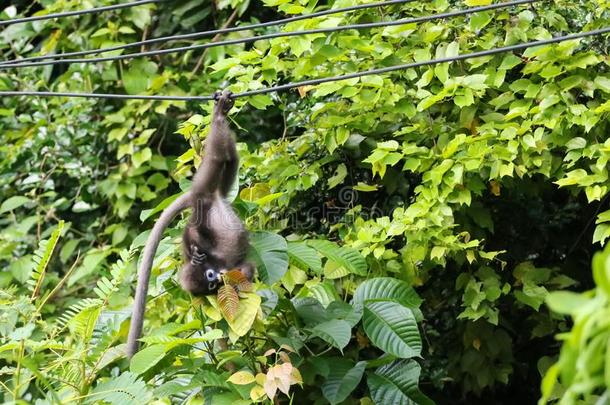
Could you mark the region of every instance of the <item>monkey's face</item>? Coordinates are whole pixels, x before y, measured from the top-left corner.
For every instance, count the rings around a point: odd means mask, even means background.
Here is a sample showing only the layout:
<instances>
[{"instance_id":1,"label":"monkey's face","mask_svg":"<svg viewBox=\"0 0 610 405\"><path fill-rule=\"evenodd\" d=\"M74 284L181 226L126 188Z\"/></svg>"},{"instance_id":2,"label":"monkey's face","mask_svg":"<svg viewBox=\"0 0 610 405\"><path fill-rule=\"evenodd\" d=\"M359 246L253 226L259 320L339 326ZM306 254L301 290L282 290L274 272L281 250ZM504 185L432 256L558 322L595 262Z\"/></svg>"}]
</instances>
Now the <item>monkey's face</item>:
<instances>
[{"instance_id":1,"label":"monkey's face","mask_svg":"<svg viewBox=\"0 0 610 405\"><path fill-rule=\"evenodd\" d=\"M182 269L179 276L180 284L184 290L194 295L208 295L216 292L221 282L222 276L222 272L208 266L204 263L199 264L187 263Z\"/></svg>"}]
</instances>

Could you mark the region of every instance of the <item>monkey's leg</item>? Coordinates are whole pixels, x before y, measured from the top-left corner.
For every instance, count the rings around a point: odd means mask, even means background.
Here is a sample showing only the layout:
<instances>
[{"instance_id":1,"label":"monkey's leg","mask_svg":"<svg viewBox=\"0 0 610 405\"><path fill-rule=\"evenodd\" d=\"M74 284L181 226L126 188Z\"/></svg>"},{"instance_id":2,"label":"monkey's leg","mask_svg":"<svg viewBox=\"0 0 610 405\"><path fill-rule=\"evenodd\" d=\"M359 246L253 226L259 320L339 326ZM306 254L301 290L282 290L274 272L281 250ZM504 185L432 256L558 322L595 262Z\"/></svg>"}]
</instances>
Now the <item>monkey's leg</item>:
<instances>
[{"instance_id":1,"label":"monkey's leg","mask_svg":"<svg viewBox=\"0 0 610 405\"><path fill-rule=\"evenodd\" d=\"M239 159L238 154L236 148L235 142L230 134L225 134L226 137L229 138L225 144L226 148L225 152L228 159L225 161L224 172L222 178L220 179L219 190L222 197L226 197L230 190L237 176L239 165Z\"/></svg>"},{"instance_id":2,"label":"monkey's leg","mask_svg":"<svg viewBox=\"0 0 610 405\"><path fill-rule=\"evenodd\" d=\"M227 156L225 143L229 131L224 116L221 112L215 110L215 115L212 120L211 128L205 143L204 156L202 162L197 170L193 180L192 187L194 197L198 199L208 197L214 194L219 187L221 180L224 176L225 164L227 160Z\"/></svg>"},{"instance_id":3,"label":"monkey's leg","mask_svg":"<svg viewBox=\"0 0 610 405\"><path fill-rule=\"evenodd\" d=\"M203 160L197 171L193 180L193 193L196 198L204 198L210 196L220 187L223 180L227 177L228 173L225 167L227 163L237 157L235 147L226 118L226 114L232 105L232 101L228 95L223 94L218 100L213 112L210 131L205 143L204 156Z\"/></svg>"}]
</instances>

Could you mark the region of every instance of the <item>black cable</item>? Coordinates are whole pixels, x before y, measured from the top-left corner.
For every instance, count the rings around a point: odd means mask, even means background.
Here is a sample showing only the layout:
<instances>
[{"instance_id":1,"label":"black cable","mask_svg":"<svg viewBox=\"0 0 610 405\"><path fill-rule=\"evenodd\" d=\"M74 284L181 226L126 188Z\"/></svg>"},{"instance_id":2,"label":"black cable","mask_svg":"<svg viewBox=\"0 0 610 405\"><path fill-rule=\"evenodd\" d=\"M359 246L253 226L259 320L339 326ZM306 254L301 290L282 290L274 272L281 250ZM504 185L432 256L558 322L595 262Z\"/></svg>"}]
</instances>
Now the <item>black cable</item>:
<instances>
[{"instance_id":1,"label":"black cable","mask_svg":"<svg viewBox=\"0 0 610 405\"><path fill-rule=\"evenodd\" d=\"M495 55L500 53L509 52L586 37L610 33L610 26L600 29L572 34L497 48L449 57L398 65L331 77L315 79L275 86L234 94L234 97L243 97L286 90L303 86L342 80L412 68L437 64L453 62L473 58ZM25 91L0 91L0 96L17 96L64 97L106 98L185 101L207 101L212 100L214 96L167 96L145 95L111 94L87 93L72 93Z\"/></svg>"},{"instance_id":2,"label":"black cable","mask_svg":"<svg viewBox=\"0 0 610 405\"><path fill-rule=\"evenodd\" d=\"M166 0L139 0L133 2L100 7L83 10L55 13L44 15L35 16L11 19L9 20L0 20L0 26L5 26L20 23L65 17L74 16L96 13L138 6L146 4L161 2Z\"/></svg>"},{"instance_id":3,"label":"black cable","mask_svg":"<svg viewBox=\"0 0 610 405\"><path fill-rule=\"evenodd\" d=\"M266 27L286 24L292 22L328 15L364 9L381 7L404 3L412 2L417 0L390 0L374 3L362 4L349 7L325 10L313 13L286 18L268 22L254 24L192 33L154 38L116 46L92 50L79 51L66 53L44 55L5 61L0 62L0 65L20 63L30 61L88 55L120 50L132 47L140 46L164 42L191 39L255 29Z\"/></svg>"},{"instance_id":4,"label":"black cable","mask_svg":"<svg viewBox=\"0 0 610 405\"><path fill-rule=\"evenodd\" d=\"M234 97L243 97L272 92L285 90L298 87L348 79L370 75L386 73L394 71L456 61L493 55L506 52L510 52L524 49L532 47L546 45L584 37L604 34L610 32L610 27L600 29L541 40L518 44L460 55L455 56L399 65L391 66L384 68L374 69L367 71L325 78L307 80L299 82L259 89L235 94Z\"/></svg>"},{"instance_id":5,"label":"black cable","mask_svg":"<svg viewBox=\"0 0 610 405\"><path fill-rule=\"evenodd\" d=\"M537 2L543 0L518 0L450 12L420 17L384 22L379 22L332 27L298 31L282 32L238 39L214 42L203 44L135 53L131 54L94 58L87 58L67 59L26 63L21 63L6 65L0 65L0 70L37 66L73 63L87 63L113 61L166 54L220 46L254 42L259 40L319 33L325 33L355 29L359 29L403 25L459 16L484 11Z\"/></svg>"}]
</instances>

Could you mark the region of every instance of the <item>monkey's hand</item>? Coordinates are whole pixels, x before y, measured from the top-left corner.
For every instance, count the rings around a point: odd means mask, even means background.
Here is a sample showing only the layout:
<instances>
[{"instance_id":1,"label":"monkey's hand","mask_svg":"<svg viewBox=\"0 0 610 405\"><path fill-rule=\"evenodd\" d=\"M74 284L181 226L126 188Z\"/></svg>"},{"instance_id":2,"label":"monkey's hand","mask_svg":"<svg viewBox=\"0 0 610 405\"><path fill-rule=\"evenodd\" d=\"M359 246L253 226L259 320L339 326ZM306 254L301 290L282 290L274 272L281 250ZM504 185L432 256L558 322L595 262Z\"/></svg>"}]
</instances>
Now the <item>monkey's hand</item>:
<instances>
[{"instance_id":1,"label":"monkey's hand","mask_svg":"<svg viewBox=\"0 0 610 405\"><path fill-rule=\"evenodd\" d=\"M234 100L233 95L231 91L225 89L223 92L217 91L214 94L214 99L216 102L216 108L224 114L226 115L233 106L234 104Z\"/></svg>"}]
</instances>

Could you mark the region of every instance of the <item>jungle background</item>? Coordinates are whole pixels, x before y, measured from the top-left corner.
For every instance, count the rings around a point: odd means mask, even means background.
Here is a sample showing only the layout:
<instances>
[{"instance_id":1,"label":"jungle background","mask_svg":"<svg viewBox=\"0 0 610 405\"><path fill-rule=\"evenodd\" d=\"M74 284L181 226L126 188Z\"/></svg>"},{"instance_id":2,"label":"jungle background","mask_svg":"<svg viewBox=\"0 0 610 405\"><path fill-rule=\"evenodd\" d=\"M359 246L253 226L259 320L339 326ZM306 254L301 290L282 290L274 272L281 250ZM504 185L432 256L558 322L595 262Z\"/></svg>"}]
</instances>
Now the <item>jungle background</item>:
<instances>
[{"instance_id":1,"label":"jungle background","mask_svg":"<svg viewBox=\"0 0 610 405\"><path fill-rule=\"evenodd\" d=\"M150 287L142 351L129 362L124 353L139 255L159 212L188 187L207 132L212 102L2 97L0 104L0 399L4 403L301 403L420 404L607 403L610 380L609 319L610 270L605 252L595 255L610 235L608 160L610 156L610 42L606 35L498 55L417 68L238 99L230 117L242 160L232 203L249 228L258 275L250 293L193 299L177 288L176 273L181 265L180 235L188 214L174 221L157 253ZM0 70L0 89L198 96L226 87L236 92L477 51L609 26L610 2L556 0L414 24L283 38L114 62L64 64ZM96 49L162 36L248 24L356 4L357 0L176 0L96 14L2 26L0 32L2 61L44 54ZM223 36L140 47L128 52L289 31L421 16L490 3L486 0L431 0L361 10ZM111 5L108 1L2 1L2 19Z\"/></svg>"}]
</instances>

